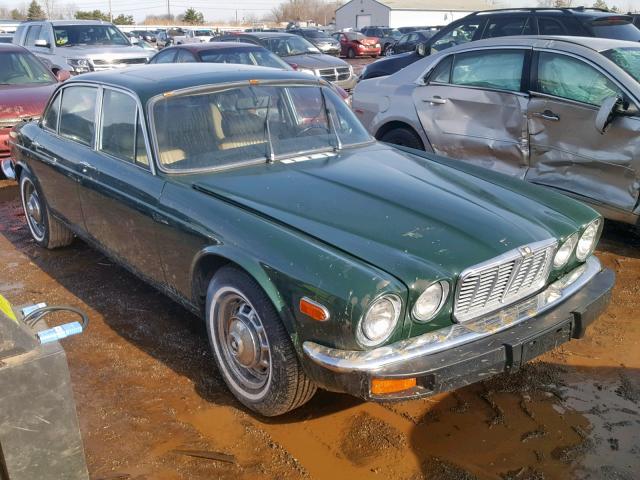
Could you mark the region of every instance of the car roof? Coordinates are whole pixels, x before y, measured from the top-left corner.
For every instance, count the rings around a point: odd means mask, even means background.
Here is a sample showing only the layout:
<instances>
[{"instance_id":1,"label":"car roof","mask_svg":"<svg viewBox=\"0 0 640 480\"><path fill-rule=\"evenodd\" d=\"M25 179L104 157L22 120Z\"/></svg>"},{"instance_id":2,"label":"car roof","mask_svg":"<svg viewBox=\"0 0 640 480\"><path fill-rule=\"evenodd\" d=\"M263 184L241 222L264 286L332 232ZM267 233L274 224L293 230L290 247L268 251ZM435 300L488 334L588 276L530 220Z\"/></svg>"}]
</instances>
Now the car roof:
<instances>
[{"instance_id":1,"label":"car roof","mask_svg":"<svg viewBox=\"0 0 640 480\"><path fill-rule=\"evenodd\" d=\"M152 97L172 91L201 86L240 82L247 82L251 80L268 81L303 81L307 84L311 80L320 84L319 81L305 73L262 67L234 64L204 63L186 63L177 68L175 64L156 64L130 67L114 70L88 73L73 77L65 82L65 86L85 82L104 84L124 88L136 93L143 103Z\"/></svg>"},{"instance_id":2,"label":"car roof","mask_svg":"<svg viewBox=\"0 0 640 480\"><path fill-rule=\"evenodd\" d=\"M256 49L267 50L262 47L252 43L240 42L208 42L176 45L168 48L173 49L182 49L194 52L209 50L221 50L244 49Z\"/></svg>"},{"instance_id":3,"label":"car roof","mask_svg":"<svg viewBox=\"0 0 640 480\"><path fill-rule=\"evenodd\" d=\"M248 33L241 32L237 33L233 33L227 36L248 36L258 38L272 38L293 37L298 37L298 35L284 32L250 32Z\"/></svg>"},{"instance_id":4,"label":"car roof","mask_svg":"<svg viewBox=\"0 0 640 480\"><path fill-rule=\"evenodd\" d=\"M546 15L550 14L557 15L570 15L583 16L591 18L609 16L629 16L629 15L603 10L597 8L585 7L553 8L554 7L520 8L513 7L515 8L510 8L487 10L478 11L469 15L485 16L492 15L509 15L527 13L542 13Z\"/></svg>"},{"instance_id":5,"label":"car roof","mask_svg":"<svg viewBox=\"0 0 640 480\"><path fill-rule=\"evenodd\" d=\"M98 20L35 20L23 22L24 25L31 23L43 22L50 23L54 25L66 26L75 25L113 25L109 22Z\"/></svg>"},{"instance_id":6,"label":"car roof","mask_svg":"<svg viewBox=\"0 0 640 480\"><path fill-rule=\"evenodd\" d=\"M0 43L0 52L23 52L31 53L27 49L19 45L18 45L11 43Z\"/></svg>"},{"instance_id":7,"label":"car roof","mask_svg":"<svg viewBox=\"0 0 640 480\"><path fill-rule=\"evenodd\" d=\"M615 48L622 48L627 47L640 48L640 44L637 42L622 40L594 37L562 36L546 36L510 36L479 40L466 43L444 50L443 53L448 52L452 53L456 51L489 46L499 46L520 45L536 47L544 47L553 46L550 44L560 44L578 46L586 48L596 52L600 52Z\"/></svg>"}]
</instances>

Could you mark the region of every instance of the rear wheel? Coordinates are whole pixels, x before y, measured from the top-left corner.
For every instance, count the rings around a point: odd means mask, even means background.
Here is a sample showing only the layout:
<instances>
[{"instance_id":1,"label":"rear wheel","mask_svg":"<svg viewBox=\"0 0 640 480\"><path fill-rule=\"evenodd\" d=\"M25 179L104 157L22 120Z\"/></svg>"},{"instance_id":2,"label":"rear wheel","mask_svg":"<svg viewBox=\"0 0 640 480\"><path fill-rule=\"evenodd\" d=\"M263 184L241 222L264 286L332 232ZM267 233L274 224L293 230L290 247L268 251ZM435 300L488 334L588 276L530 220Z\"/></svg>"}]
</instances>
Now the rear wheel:
<instances>
[{"instance_id":1,"label":"rear wheel","mask_svg":"<svg viewBox=\"0 0 640 480\"><path fill-rule=\"evenodd\" d=\"M31 175L27 172L23 171L20 177L20 191L22 204L24 211L26 220L32 237L37 244L45 248L52 249L68 245L73 241L74 235L65 225L51 215L44 197L37 186L35 181Z\"/></svg>"},{"instance_id":2,"label":"rear wheel","mask_svg":"<svg viewBox=\"0 0 640 480\"><path fill-rule=\"evenodd\" d=\"M390 56L394 55L394 50L392 46L391 45L387 47L384 53L385 56Z\"/></svg>"},{"instance_id":3,"label":"rear wheel","mask_svg":"<svg viewBox=\"0 0 640 480\"><path fill-rule=\"evenodd\" d=\"M247 407L265 416L281 415L302 405L312 398L317 387L304 373L288 334L270 300L255 280L244 272L234 267L222 267L213 278L207 291L207 329L216 362L226 384L237 399Z\"/></svg>"},{"instance_id":4,"label":"rear wheel","mask_svg":"<svg viewBox=\"0 0 640 480\"><path fill-rule=\"evenodd\" d=\"M356 53L354 49L353 48L349 48L347 52L347 57L350 59L354 59L356 57Z\"/></svg>"},{"instance_id":5,"label":"rear wheel","mask_svg":"<svg viewBox=\"0 0 640 480\"><path fill-rule=\"evenodd\" d=\"M416 149L425 150L421 139L415 132L407 128L398 127L390 130L381 136L380 141Z\"/></svg>"}]
</instances>

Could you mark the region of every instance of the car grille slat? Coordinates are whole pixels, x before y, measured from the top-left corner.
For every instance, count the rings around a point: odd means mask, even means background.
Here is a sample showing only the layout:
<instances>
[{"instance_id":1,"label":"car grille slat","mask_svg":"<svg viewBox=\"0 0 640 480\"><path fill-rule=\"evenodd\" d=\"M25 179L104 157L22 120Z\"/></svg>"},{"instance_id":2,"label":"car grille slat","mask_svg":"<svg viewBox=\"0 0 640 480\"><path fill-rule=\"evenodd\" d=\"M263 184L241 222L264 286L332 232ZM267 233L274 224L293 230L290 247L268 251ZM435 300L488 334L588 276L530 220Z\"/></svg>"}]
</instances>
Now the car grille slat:
<instances>
[{"instance_id":1,"label":"car grille slat","mask_svg":"<svg viewBox=\"0 0 640 480\"><path fill-rule=\"evenodd\" d=\"M454 316L458 321L463 322L483 315L504 307L538 291L546 282L557 244L555 240L539 242L512 250L491 261L472 267L461 274L458 284L454 307Z\"/></svg>"},{"instance_id":2,"label":"car grille slat","mask_svg":"<svg viewBox=\"0 0 640 480\"><path fill-rule=\"evenodd\" d=\"M325 80L331 82L345 80L350 77L350 72L349 67L339 67L335 68L326 68L318 70L319 76Z\"/></svg>"},{"instance_id":3,"label":"car grille slat","mask_svg":"<svg viewBox=\"0 0 640 480\"><path fill-rule=\"evenodd\" d=\"M127 58L107 60L103 59L94 59L92 60L94 68L97 71L114 69L115 68L120 68L129 65L138 65L147 63L147 58L143 57L139 57L137 58Z\"/></svg>"}]
</instances>

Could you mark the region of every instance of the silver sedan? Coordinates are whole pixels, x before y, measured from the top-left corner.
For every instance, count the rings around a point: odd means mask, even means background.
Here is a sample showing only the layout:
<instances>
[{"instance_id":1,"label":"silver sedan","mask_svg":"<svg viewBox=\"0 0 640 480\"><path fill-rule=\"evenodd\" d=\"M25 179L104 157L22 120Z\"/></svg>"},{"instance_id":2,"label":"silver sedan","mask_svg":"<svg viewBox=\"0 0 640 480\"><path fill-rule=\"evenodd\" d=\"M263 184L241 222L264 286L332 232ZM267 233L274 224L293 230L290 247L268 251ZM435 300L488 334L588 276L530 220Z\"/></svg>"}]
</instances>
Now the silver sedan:
<instances>
[{"instance_id":1,"label":"silver sedan","mask_svg":"<svg viewBox=\"0 0 640 480\"><path fill-rule=\"evenodd\" d=\"M550 187L589 203L608 218L634 223L640 218L640 45L634 42L605 39L572 37L503 37L460 45L414 63L393 75L360 82L353 93L353 109L372 134L380 140L427 151L518 177L533 183Z\"/></svg>"}]
</instances>

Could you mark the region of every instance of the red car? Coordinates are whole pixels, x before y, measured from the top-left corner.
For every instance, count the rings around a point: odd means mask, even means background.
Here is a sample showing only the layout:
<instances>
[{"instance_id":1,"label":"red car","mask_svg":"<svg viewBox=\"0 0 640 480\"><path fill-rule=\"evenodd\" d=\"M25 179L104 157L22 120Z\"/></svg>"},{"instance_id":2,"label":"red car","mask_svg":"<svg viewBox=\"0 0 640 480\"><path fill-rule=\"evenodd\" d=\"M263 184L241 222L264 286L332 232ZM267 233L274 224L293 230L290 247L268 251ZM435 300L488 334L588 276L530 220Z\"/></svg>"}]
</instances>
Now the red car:
<instances>
[{"instance_id":1,"label":"red car","mask_svg":"<svg viewBox=\"0 0 640 480\"><path fill-rule=\"evenodd\" d=\"M341 56L349 58L353 58L365 56L370 56L374 58L378 57L381 53L381 46L377 37L368 37L358 32L338 32L333 34L333 37L339 41L341 46Z\"/></svg>"},{"instance_id":2,"label":"red car","mask_svg":"<svg viewBox=\"0 0 640 480\"><path fill-rule=\"evenodd\" d=\"M9 141L12 127L22 121L40 117L50 96L58 83L69 78L70 74L66 70L56 69L50 70L34 55L23 47L11 44L0 44L0 109L0 162L2 162L2 171L5 175L10 177L12 172L12 166L7 160L10 154Z\"/></svg>"}]
</instances>

